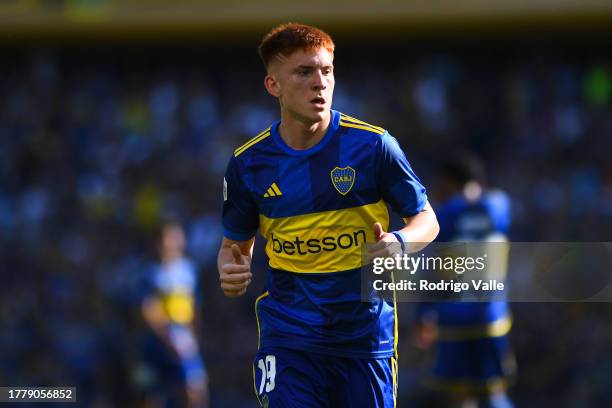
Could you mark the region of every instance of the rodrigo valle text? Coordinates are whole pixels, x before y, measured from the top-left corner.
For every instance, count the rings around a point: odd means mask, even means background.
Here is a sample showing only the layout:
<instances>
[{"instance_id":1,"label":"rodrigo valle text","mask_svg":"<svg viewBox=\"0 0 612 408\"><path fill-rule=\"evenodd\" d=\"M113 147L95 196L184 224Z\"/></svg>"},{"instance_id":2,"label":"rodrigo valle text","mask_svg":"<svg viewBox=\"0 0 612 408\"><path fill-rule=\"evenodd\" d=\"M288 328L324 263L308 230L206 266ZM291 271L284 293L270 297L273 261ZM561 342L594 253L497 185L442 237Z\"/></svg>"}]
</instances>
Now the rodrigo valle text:
<instances>
[{"instance_id":1,"label":"rodrigo valle text","mask_svg":"<svg viewBox=\"0 0 612 408\"><path fill-rule=\"evenodd\" d=\"M430 281L423 279L418 281L414 281L403 279L396 282L385 282L379 279L373 281L373 288L378 291L430 291L451 292L458 293L466 291L499 292L503 291L505 287L504 283L497 280L487 280L479 279L468 282L462 282L451 280Z\"/></svg>"}]
</instances>

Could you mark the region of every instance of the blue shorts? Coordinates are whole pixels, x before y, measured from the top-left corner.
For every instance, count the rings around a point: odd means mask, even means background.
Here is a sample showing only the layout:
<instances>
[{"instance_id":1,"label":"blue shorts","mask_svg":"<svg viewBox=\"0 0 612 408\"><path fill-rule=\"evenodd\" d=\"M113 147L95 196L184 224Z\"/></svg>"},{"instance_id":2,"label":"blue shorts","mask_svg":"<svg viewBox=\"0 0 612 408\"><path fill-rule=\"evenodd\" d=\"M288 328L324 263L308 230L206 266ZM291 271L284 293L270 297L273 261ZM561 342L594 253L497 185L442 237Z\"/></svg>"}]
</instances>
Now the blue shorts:
<instances>
[{"instance_id":1,"label":"blue shorts","mask_svg":"<svg viewBox=\"0 0 612 408\"><path fill-rule=\"evenodd\" d=\"M450 392L477 394L488 394L505 390L514 376L515 366L514 358L507 336L485 338L460 341L440 341L438 345L437 356L433 372L432 384L436 388Z\"/></svg>"},{"instance_id":2,"label":"blue shorts","mask_svg":"<svg viewBox=\"0 0 612 408\"><path fill-rule=\"evenodd\" d=\"M266 353L258 351L254 363L254 384L256 395L261 406L272 408L345 408L394 408L397 390L397 363L395 358L375 359L361 359L332 356L282 348L271 348Z\"/></svg>"}]
</instances>

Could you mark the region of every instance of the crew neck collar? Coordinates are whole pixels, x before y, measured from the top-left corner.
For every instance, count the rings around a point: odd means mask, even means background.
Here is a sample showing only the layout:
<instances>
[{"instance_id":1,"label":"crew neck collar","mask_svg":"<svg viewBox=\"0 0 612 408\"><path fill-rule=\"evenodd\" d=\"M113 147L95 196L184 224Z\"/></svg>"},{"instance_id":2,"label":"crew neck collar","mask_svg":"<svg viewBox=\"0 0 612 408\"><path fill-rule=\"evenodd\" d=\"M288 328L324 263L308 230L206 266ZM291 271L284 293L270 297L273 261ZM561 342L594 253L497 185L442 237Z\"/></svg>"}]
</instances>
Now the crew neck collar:
<instances>
[{"instance_id":1,"label":"crew neck collar","mask_svg":"<svg viewBox=\"0 0 612 408\"><path fill-rule=\"evenodd\" d=\"M287 153L293 155L308 155L317 152L323 148L335 134L339 124L339 113L334 110L330 110L331 117L330 119L330 123L323 138L315 145L303 150L297 150L287 145L280 135L278 130L281 122L280 120L273 125L271 129L271 134L275 142Z\"/></svg>"}]
</instances>

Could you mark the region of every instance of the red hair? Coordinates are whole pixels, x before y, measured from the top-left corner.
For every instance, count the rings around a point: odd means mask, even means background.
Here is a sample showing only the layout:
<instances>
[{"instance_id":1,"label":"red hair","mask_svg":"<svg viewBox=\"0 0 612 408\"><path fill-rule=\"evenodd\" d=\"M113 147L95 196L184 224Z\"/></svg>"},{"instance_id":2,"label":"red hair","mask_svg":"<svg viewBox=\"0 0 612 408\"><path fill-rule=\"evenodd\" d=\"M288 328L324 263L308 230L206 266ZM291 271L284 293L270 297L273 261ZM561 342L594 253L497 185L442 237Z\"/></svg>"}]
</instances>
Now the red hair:
<instances>
[{"instance_id":1,"label":"red hair","mask_svg":"<svg viewBox=\"0 0 612 408\"><path fill-rule=\"evenodd\" d=\"M288 23L277 26L271 30L263 39L259 46L259 54L267 70L271 60L279 54L287 56L298 50L306 50L308 51L323 48L333 54L335 48L335 44L329 35L323 31L315 27L297 23Z\"/></svg>"}]
</instances>

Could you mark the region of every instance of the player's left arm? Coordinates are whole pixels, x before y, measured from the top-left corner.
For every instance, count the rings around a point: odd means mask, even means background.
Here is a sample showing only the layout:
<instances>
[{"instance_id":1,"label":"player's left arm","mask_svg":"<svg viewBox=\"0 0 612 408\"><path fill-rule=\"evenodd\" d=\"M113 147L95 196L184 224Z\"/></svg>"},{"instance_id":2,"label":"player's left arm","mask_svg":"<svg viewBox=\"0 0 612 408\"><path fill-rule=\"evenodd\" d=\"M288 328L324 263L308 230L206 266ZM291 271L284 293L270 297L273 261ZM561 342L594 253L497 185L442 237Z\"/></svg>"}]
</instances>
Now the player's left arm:
<instances>
[{"instance_id":1,"label":"player's left arm","mask_svg":"<svg viewBox=\"0 0 612 408\"><path fill-rule=\"evenodd\" d=\"M439 232L440 228L434 211L428 201L421 211L412 216L403 218L405 223L404 227L399 230L392 232L385 232L381 224L377 222L374 225L374 234L378 245L374 245L371 251L373 256L388 256L392 255L393 249L387 243L399 243L398 234L402 239L406 252L411 253L418 252L424 248L435 239Z\"/></svg>"},{"instance_id":2,"label":"player's left arm","mask_svg":"<svg viewBox=\"0 0 612 408\"><path fill-rule=\"evenodd\" d=\"M417 252L424 248L436 238L440 230L436 215L428 201L425 206L420 212L413 216L404 218L405 226L399 230L405 242L413 244L407 248L407 252Z\"/></svg>"},{"instance_id":3,"label":"player's left arm","mask_svg":"<svg viewBox=\"0 0 612 408\"><path fill-rule=\"evenodd\" d=\"M405 252L415 252L422 249L435 239L439 231L439 225L434 211L428 201L425 188L413 170L398 142L389 133L385 132L378 141L377 150L377 173L379 180L383 180L380 186L383 199L388 203L395 212L402 215L405 225L399 230L391 232L384 231L382 226L378 221L374 225L374 236L377 243L369 250L372 256L391 256L400 247ZM400 243L399 246L391 246L386 243Z\"/></svg>"}]
</instances>

